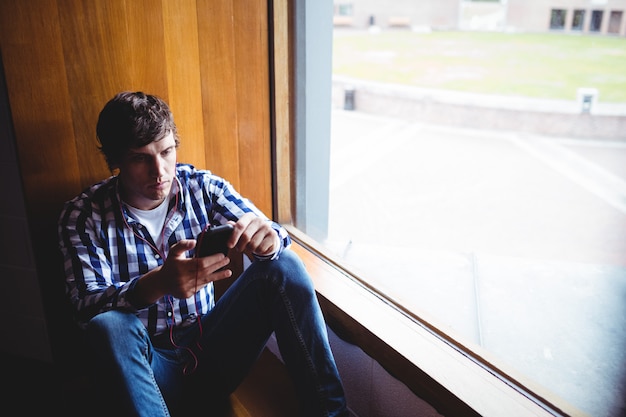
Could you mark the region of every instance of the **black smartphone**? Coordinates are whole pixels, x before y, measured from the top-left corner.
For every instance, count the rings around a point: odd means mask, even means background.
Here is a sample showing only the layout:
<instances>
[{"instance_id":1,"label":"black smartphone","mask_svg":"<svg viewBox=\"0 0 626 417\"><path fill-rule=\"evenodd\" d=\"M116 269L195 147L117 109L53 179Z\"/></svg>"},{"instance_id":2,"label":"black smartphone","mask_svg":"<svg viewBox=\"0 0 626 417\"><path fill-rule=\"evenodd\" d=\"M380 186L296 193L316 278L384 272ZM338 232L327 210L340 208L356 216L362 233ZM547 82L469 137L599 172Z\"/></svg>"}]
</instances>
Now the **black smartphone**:
<instances>
[{"instance_id":1,"label":"black smartphone","mask_svg":"<svg viewBox=\"0 0 626 417\"><path fill-rule=\"evenodd\" d=\"M229 224L223 224L206 229L198 235L197 240L195 256L198 257L204 257L218 253L222 253L226 256L229 250L227 246L227 242L234 229L233 225Z\"/></svg>"}]
</instances>

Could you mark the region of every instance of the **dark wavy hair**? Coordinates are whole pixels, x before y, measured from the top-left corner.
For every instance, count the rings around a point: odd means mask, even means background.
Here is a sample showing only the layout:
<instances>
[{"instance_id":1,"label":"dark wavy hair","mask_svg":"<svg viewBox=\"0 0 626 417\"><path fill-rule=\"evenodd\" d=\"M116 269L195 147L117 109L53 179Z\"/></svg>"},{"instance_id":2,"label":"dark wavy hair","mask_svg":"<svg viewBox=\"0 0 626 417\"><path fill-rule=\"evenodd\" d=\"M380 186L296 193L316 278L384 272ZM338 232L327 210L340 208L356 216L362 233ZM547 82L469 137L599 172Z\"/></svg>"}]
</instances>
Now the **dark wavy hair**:
<instances>
[{"instance_id":1,"label":"dark wavy hair","mask_svg":"<svg viewBox=\"0 0 626 417\"><path fill-rule=\"evenodd\" d=\"M159 97L139 92L121 92L115 95L101 110L96 127L96 135L100 144L99 149L104 156L110 170L117 168L128 150L142 147L152 142L160 140L172 132L177 146L179 145L179 139L172 112L166 102Z\"/></svg>"}]
</instances>

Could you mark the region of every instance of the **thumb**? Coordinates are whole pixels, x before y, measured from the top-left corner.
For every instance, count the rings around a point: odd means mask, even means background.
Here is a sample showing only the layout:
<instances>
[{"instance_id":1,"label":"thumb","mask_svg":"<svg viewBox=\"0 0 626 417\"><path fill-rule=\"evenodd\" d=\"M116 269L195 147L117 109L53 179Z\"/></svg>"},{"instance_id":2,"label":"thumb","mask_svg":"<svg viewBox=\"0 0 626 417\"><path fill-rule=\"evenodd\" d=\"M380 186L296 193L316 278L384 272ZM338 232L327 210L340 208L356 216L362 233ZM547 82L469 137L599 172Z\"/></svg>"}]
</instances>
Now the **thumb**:
<instances>
[{"instance_id":1,"label":"thumb","mask_svg":"<svg viewBox=\"0 0 626 417\"><path fill-rule=\"evenodd\" d=\"M186 258L185 252L194 248L196 244L196 240L188 239L184 239L176 243L171 246L169 252L169 256L177 258Z\"/></svg>"}]
</instances>

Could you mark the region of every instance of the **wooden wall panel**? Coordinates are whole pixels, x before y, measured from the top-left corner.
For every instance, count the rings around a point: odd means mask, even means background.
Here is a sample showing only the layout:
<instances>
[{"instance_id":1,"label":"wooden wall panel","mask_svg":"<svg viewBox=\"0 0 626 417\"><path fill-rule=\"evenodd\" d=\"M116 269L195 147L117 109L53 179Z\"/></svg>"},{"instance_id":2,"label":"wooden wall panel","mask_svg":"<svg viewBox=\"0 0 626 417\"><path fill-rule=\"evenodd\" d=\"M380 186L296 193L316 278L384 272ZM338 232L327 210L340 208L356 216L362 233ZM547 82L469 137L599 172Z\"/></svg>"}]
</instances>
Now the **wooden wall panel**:
<instances>
[{"instance_id":1,"label":"wooden wall panel","mask_svg":"<svg viewBox=\"0 0 626 417\"><path fill-rule=\"evenodd\" d=\"M269 117L269 74L267 4L263 2L232 2L232 4L204 0L199 2L199 37L207 41L200 43L200 61L203 84L202 88L205 113L206 161L213 171L227 178L262 210L271 214L271 175ZM267 97L266 105L259 105L259 97ZM231 120L231 124L219 123L219 120Z\"/></svg>"},{"instance_id":2,"label":"wooden wall panel","mask_svg":"<svg viewBox=\"0 0 626 417\"><path fill-rule=\"evenodd\" d=\"M268 15L267 3L261 2L235 2L235 36L234 41L236 45L246 45L246 48L232 48L235 52L235 63L237 96L238 134L239 142L238 147L240 159L247 162L239 164L240 178L255 177L259 180L254 183L241 182L241 191L253 201L266 213L271 214L271 171L268 167L268 163L271 159L271 147L269 130L258 127L270 123L270 105L258 106L257 97L269 97L269 67L267 58L269 54L268 45L268 20L263 17Z\"/></svg>"},{"instance_id":3,"label":"wooden wall panel","mask_svg":"<svg viewBox=\"0 0 626 417\"><path fill-rule=\"evenodd\" d=\"M139 2L119 2L103 0L59 0L59 10L68 82L76 130L85 136L76 138L81 176L81 185L85 187L110 174L102 157L96 150L97 144L95 133L95 126L98 114L105 102L121 90L140 90L159 95L168 100L167 73L165 62L164 29L160 0L143 0Z\"/></svg>"},{"instance_id":4,"label":"wooden wall panel","mask_svg":"<svg viewBox=\"0 0 626 417\"><path fill-rule=\"evenodd\" d=\"M207 167L207 162L204 156L204 132L198 32L196 0L180 0L175 2L168 0L163 0L163 14L165 42L165 65L168 69L167 74L168 80L169 104L175 115L175 119L181 139L181 143L178 153L179 161L190 163L198 167ZM188 28L184 32L179 28Z\"/></svg>"},{"instance_id":5,"label":"wooden wall panel","mask_svg":"<svg viewBox=\"0 0 626 417\"><path fill-rule=\"evenodd\" d=\"M44 293L52 303L47 309L53 316L61 308L62 278L57 275L61 267L56 252L56 221L62 204L85 187L111 174L97 148L95 129L98 114L105 102L121 90L140 90L161 96L171 105L181 136L179 161L210 169L229 180L264 211L271 216L270 147L267 2L227 0L0 0L0 42L29 219L37 266Z\"/></svg>"},{"instance_id":6,"label":"wooden wall panel","mask_svg":"<svg viewBox=\"0 0 626 417\"><path fill-rule=\"evenodd\" d=\"M80 182L80 173L76 170L77 160L74 129L65 70L59 18L54 1L38 1L35 8L32 2L1 1L0 26L1 46L14 129L19 138L16 144L20 164L23 170L22 177L28 210L35 216L58 199L69 196Z\"/></svg>"},{"instance_id":7,"label":"wooden wall panel","mask_svg":"<svg viewBox=\"0 0 626 417\"><path fill-rule=\"evenodd\" d=\"M238 129L237 122L237 98L234 41L233 10L233 3L217 2L210 0L199 0L198 5L198 21L200 44L200 64L202 80L202 91L204 115L204 123L207 165L216 173L227 178L238 188L241 184L237 162L239 158L237 144ZM225 123L219 121L230 121Z\"/></svg>"},{"instance_id":8,"label":"wooden wall panel","mask_svg":"<svg viewBox=\"0 0 626 417\"><path fill-rule=\"evenodd\" d=\"M271 212L270 186L269 95L267 4L260 2L246 2L203 0L143 0L130 2L110 0L34 0L27 2L13 2L5 0L2 4L2 49L16 127L20 157L24 166L31 166L23 173L27 184L26 194L36 205L46 190L55 190L53 200L61 187L65 197L109 174L101 155L96 152L95 124L102 105L117 92L123 90L139 90L160 95L171 104L182 139L179 159L213 171L227 178L266 211ZM46 106L46 111L33 111L33 100L25 99L30 93ZM64 125L41 129L44 119ZM53 160L32 162L38 158L45 159L49 147ZM40 140L44 129L47 140L43 148ZM45 177L52 171L56 172L54 179ZM49 181L63 181L59 185Z\"/></svg>"}]
</instances>

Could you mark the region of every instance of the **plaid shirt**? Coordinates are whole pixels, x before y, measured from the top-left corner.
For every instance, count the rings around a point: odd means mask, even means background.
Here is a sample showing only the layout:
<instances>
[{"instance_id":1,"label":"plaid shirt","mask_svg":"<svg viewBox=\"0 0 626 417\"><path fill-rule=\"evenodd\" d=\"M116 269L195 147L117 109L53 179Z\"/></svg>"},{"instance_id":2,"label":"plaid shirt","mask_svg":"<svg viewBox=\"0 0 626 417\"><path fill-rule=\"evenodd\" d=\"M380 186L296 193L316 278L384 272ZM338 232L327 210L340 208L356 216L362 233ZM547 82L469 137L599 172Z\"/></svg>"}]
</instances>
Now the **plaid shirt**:
<instances>
[{"instance_id":1,"label":"plaid shirt","mask_svg":"<svg viewBox=\"0 0 626 417\"><path fill-rule=\"evenodd\" d=\"M163 248L158 248L144 226L132 217L119 195L118 178L114 176L92 186L70 201L66 202L59 219L59 241L64 260L67 290L77 315L77 322L84 327L91 318L101 312L113 309L124 309L135 312L152 335L160 334L171 326L184 326L195 321L198 315L206 314L215 304L213 282L200 289L194 296L187 299L178 299L171 296L164 297L148 307L139 309L127 299L128 292L142 275L162 264L167 255L169 246L183 239L194 239L208 225L224 224L229 220L235 221L247 212L253 212L269 221L281 239L282 245L279 251L267 259L276 258L291 242L285 229L270 220L248 200L241 197L228 182L206 170L197 170L189 164L178 164L176 179L173 183L168 211L163 230Z\"/></svg>"}]
</instances>

